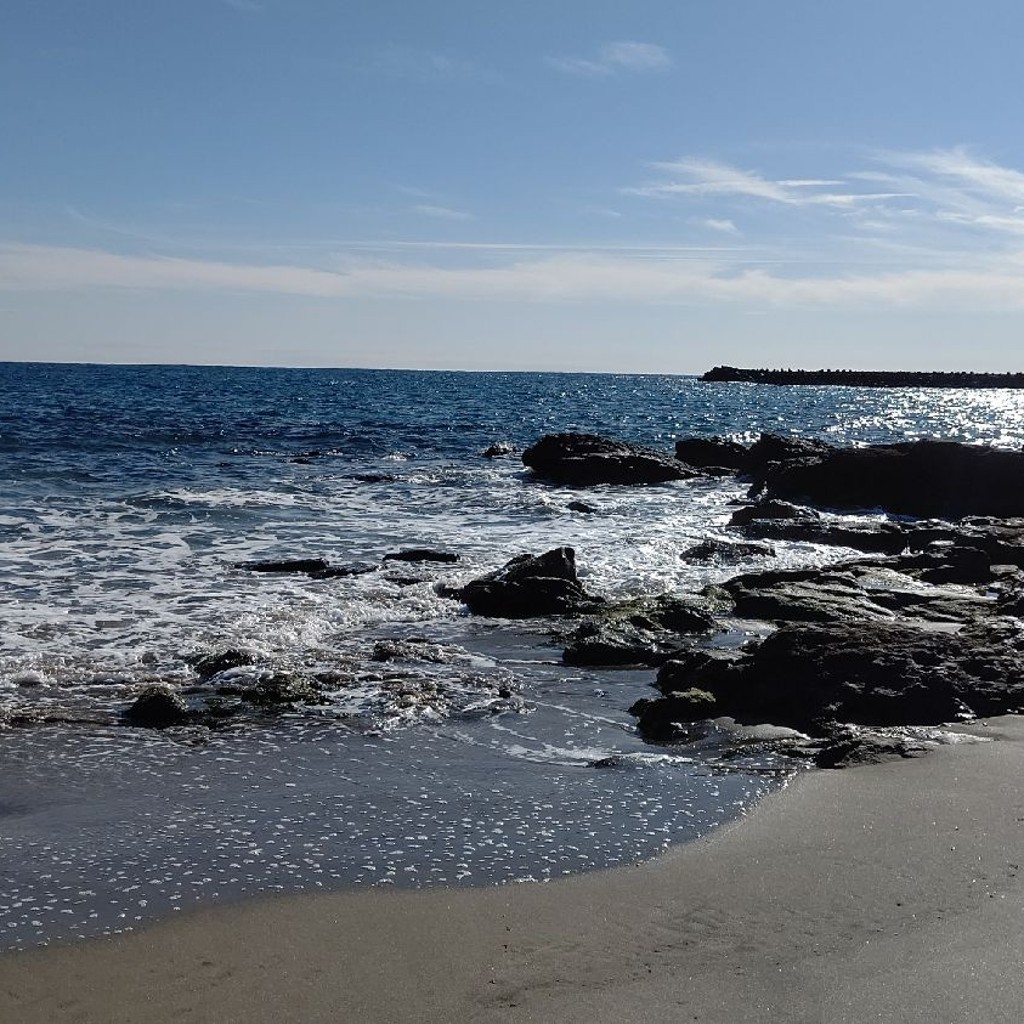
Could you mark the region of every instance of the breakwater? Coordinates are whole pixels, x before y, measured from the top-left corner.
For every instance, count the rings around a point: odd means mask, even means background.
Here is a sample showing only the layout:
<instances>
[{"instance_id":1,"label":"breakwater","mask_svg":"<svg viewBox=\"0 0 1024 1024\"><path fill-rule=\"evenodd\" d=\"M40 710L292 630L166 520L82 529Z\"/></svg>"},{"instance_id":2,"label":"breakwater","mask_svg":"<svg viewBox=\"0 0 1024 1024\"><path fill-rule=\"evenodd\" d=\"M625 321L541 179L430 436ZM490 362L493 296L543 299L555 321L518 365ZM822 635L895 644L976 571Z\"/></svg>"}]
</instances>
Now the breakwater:
<instances>
[{"instance_id":1,"label":"breakwater","mask_svg":"<svg viewBox=\"0 0 1024 1024\"><path fill-rule=\"evenodd\" d=\"M726 366L717 366L702 375L700 379L709 382L729 382L786 385L837 385L855 387L924 387L981 389L986 388L1024 388L1024 373L1002 373L931 371L873 371L838 369L797 370L789 369L751 369Z\"/></svg>"}]
</instances>

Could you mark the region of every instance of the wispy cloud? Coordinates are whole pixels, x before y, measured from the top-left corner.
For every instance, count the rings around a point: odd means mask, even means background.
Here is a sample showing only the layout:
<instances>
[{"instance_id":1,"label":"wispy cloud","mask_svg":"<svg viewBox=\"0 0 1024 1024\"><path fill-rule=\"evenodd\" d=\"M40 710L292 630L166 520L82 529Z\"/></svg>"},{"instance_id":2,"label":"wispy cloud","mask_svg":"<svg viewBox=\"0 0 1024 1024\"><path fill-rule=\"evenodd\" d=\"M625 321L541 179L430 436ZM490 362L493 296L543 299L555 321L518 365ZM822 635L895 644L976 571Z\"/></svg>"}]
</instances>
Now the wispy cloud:
<instances>
[{"instance_id":1,"label":"wispy cloud","mask_svg":"<svg viewBox=\"0 0 1024 1024\"><path fill-rule=\"evenodd\" d=\"M881 272L784 275L763 267L740 269L727 261L636 258L579 251L533 257L492 266L447 267L425 264L349 260L339 271L284 265L265 266L144 256L127 256L91 250L3 244L0 248L0 288L15 290L67 290L103 288L271 293L343 299L392 298L486 301L598 301L715 303L846 308L883 307L978 307L1024 310L1024 257L994 269L976 268Z\"/></svg>"},{"instance_id":2,"label":"wispy cloud","mask_svg":"<svg viewBox=\"0 0 1024 1024\"><path fill-rule=\"evenodd\" d=\"M672 162L656 162L650 166L663 173L661 180L624 188L624 194L652 197L691 196L698 197L721 196L748 197L791 206L825 206L848 207L857 203L901 197L902 193L858 190L835 191L835 186L844 186L848 183L840 179L770 179L755 171L744 170L718 161L693 157L685 157Z\"/></svg>"},{"instance_id":3,"label":"wispy cloud","mask_svg":"<svg viewBox=\"0 0 1024 1024\"><path fill-rule=\"evenodd\" d=\"M661 182L625 190L634 200L622 203L628 218L638 201L654 199L679 205L678 218L658 217L659 231L675 224L677 242L571 245L546 240L526 241L285 239L250 249L199 249L133 233L104 232L95 248L0 243L0 291L119 289L260 293L347 299L431 299L458 301L686 303L692 305L740 305L752 310L775 307L962 309L1024 311L1024 173L958 149L866 154L837 174L769 174L710 159L688 157L651 166L662 174ZM461 223L471 216L448 198L403 185L405 215ZM615 218L615 232L620 238L627 217ZM197 258L196 252L218 253L216 259ZM709 241L713 231L722 244L692 244Z\"/></svg>"},{"instance_id":4,"label":"wispy cloud","mask_svg":"<svg viewBox=\"0 0 1024 1024\"><path fill-rule=\"evenodd\" d=\"M722 219L709 217L697 221L698 225L717 232L733 235L737 235L740 233L738 227L731 219L723 218Z\"/></svg>"},{"instance_id":5,"label":"wispy cloud","mask_svg":"<svg viewBox=\"0 0 1024 1024\"><path fill-rule=\"evenodd\" d=\"M467 212L440 205L430 204L418 204L412 207L412 211L421 216L436 219L462 222L474 219L472 215Z\"/></svg>"},{"instance_id":6,"label":"wispy cloud","mask_svg":"<svg viewBox=\"0 0 1024 1024\"><path fill-rule=\"evenodd\" d=\"M566 55L546 57L546 62L551 68L566 74L587 77L605 77L621 73L642 74L664 72L671 69L673 62L668 52L660 45L624 40L610 42L600 47L596 54L587 57Z\"/></svg>"}]
</instances>

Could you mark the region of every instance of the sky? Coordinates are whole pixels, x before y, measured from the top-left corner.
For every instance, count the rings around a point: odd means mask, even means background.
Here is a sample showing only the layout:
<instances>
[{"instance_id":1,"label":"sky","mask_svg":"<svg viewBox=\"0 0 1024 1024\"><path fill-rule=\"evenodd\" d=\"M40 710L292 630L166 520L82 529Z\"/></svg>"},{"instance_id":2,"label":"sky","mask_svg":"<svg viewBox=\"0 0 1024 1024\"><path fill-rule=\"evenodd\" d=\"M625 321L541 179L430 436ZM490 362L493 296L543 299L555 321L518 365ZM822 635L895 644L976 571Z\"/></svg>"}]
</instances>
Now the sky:
<instances>
[{"instance_id":1,"label":"sky","mask_svg":"<svg viewBox=\"0 0 1024 1024\"><path fill-rule=\"evenodd\" d=\"M0 27L0 359L694 373L715 365L1024 371L1024 141L1018 105L1024 93L1024 3L1002 0L373 0L2 0Z\"/></svg>"}]
</instances>

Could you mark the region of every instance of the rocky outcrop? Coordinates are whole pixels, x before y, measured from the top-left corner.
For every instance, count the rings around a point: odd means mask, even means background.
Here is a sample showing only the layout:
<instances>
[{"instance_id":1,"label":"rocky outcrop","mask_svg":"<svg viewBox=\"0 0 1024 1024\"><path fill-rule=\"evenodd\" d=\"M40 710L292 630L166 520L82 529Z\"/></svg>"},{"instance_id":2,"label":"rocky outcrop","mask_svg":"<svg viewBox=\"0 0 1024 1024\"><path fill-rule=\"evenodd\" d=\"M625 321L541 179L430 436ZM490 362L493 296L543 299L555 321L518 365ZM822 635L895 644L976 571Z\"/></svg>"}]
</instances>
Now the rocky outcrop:
<instances>
[{"instance_id":1,"label":"rocky outcrop","mask_svg":"<svg viewBox=\"0 0 1024 1024\"><path fill-rule=\"evenodd\" d=\"M522 461L537 477L553 483L575 486L587 486L599 484L656 484L691 478L700 475L671 456L643 446L583 433L562 433L545 436L523 452Z\"/></svg>"},{"instance_id":2,"label":"rocky outcrop","mask_svg":"<svg viewBox=\"0 0 1024 1024\"><path fill-rule=\"evenodd\" d=\"M588 594L578 580L573 548L560 547L539 555L524 554L511 560L500 569L472 581L459 588L439 588L442 596L452 597L463 602L473 615L515 619L581 613L595 609L603 603L603 599Z\"/></svg>"},{"instance_id":3,"label":"rocky outcrop","mask_svg":"<svg viewBox=\"0 0 1024 1024\"><path fill-rule=\"evenodd\" d=\"M690 729L689 707L696 716L729 715L741 722L766 722L820 735L829 733L835 722L881 725L937 724L974 715L991 715L1019 711L1024 705L1024 632L1019 625L973 626L953 634L882 622L784 626L750 651L734 658L698 658L666 663L659 672L658 686L667 696L638 708L641 730L655 739L671 738L673 722L684 737ZM691 689L711 695L714 704L680 697Z\"/></svg>"},{"instance_id":4,"label":"rocky outcrop","mask_svg":"<svg viewBox=\"0 0 1024 1024\"><path fill-rule=\"evenodd\" d=\"M836 509L878 509L911 516L957 519L967 516L1024 517L1024 453L949 441L924 440L912 443L832 450L820 457L785 463L766 474L765 493L769 497Z\"/></svg>"},{"instance_id":5,"label":"rocky outcrop","mask_svg":"<svg viewBox=\"0 0 1024 1024\"><path fill-rule=\"evenodd\" d=\"M718 437L692 437L676 440L676 458L690 466L703 469L720 468L727 468L738 472L744 470L748 462L748 448L742 444Z\"/></svg>"},{"instance_id":6,"label":"rocky outcrop","mask_svg":"<svg viewBox=\"0 0 1024 1024\"><path fill-rule=\"evenodd\" d=\"M584 666L660 665L667 659L678 654L690 636L709 632L714 626L714 619L706 601L666 594L655 598L643 599L607 606L595 615L591 615L568 636L562 659L565 664Z\"/></svg>"},{"instance_id":7,"label":"rocky outcrop","mask_svg":"<svg viewBox=\"0 0 1024 1024\"><path fill-rule=\"evenodd\" d=\"M730 518L729 526L746 526L754 522L776 521L805 523L820 521L821 515L815 510L778 500L763 500L737 509Z\"/></svg>"}]
</instances>

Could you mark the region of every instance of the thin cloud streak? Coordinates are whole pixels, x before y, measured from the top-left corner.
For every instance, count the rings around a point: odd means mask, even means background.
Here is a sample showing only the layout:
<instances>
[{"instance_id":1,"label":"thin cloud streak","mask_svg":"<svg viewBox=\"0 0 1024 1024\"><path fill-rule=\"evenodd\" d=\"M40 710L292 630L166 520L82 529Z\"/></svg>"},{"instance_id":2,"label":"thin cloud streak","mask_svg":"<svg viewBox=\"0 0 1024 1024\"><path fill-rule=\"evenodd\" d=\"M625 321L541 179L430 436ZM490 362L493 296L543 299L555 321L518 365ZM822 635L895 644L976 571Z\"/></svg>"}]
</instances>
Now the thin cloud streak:
<instances>
[{"instance_id":1,"label":"thin cloud streak","mask_svg":"<svg viewBox=\"0 0 1024 1024\"><path fill-rule=\"evenodd\" d=\"M594 57L566 56L550 56L545 59L548 66L564 74L591 78L608 77L625 72L635 74L663 73L671 69L674 64L668 52L659 45L628 40L611 42L602 46Z\"/></svg>"},{"instance_id":2,"label":"thin cloud streak","mask_svg":"<svg viewBox=\"0 0 1024 1024\"><path fill-rule=\"evenodd\" d=\"M419 215L435 219L458 221L469 221L474 219L472 215L466 212L434 204L418 204L412 207L413 212Z\"/></svg>"},{"instance_id":3,"label":"thin cloud streak","mask_svg":"<svg viewBox=\"0 0 1024 1024\"><path fill-rule=\"evenodd\" d=\"M287 265L264 266L146 256L127 256L92 250L40 246L0 245L0 289L23 291L123 289L270 293L332 299L435 299L474 301L614 301L701 304L716 303L783 307L884 308L972 308L1024 310L1024 252L998 270L976 269L910 270L824 276L782 276L762 267L739 270L727 262L708 260L679 261L602 256L598 254L568 253L519 261L498 267L445 268L436 266L373 262L351 263L338 272Z\"/></svg>"},{"instance_id":4,"label":"thin cloud streak","mask_svg":"<svg viewBox=\"0 0 1024 1024\"><path fill-rule=\"evenodd\" d=\"M653 167L674 176L671 180L624 188L622 193L642 197L692 196L697 197L744 197L763 200L788 206L824 206L849 207L859 203L908 197L906 193L889 192L843 193L813 191L823 186L846 185L844 180L816 179L792 179L772 180L752 171L745 171L717 161L697 158L683 158L677 161L653 163Z\"/></svg>"}]
</instances>

